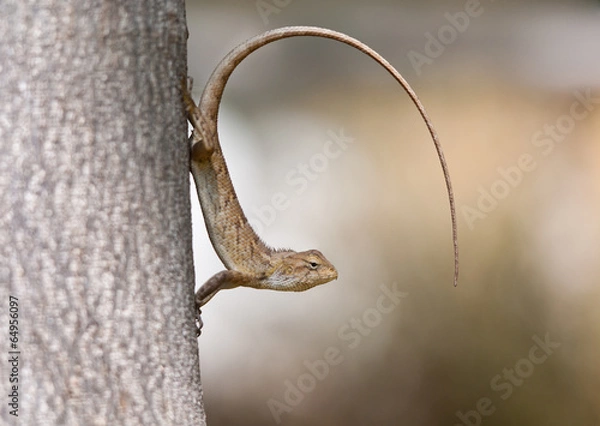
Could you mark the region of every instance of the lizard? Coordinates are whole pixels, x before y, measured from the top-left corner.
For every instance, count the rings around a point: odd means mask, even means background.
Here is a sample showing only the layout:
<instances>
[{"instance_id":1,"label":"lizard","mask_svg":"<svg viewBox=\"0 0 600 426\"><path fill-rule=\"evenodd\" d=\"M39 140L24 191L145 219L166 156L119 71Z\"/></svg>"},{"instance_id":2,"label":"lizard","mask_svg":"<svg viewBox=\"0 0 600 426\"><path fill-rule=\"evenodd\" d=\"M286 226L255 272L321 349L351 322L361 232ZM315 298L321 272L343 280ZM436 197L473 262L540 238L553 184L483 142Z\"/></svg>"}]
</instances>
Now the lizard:
<instances>
[{"instance_id":1,"label":"lizard","mask_svg":"<svg viewBox=\"0 0 600 426\"><path fill-rule=\"evenodd\" d=\"M227 81L239 63L250 54L261 47L278 40L299 36L311 36L331 39L351 46L366 54L386 69L404 89L420 113L432 138L443 172L450 205L454 254L454 287L458 282L458 249L457 226L454 197L448 168L438 136L420 100L409 84L391 64L375 51L360 41L340 32L318 27L296 26L271 30L249 39L229 52L212 73L206 85L198 105L192 99L186 80L182 82L184 103L187 117L193 127L190 139L191 156L190 169L194 180L210 240L217 254L227 269L216 274L206 281L195 294L195 301L198 311L220 290L242 286L283 291L301 291L338 279L338 272L329 260L318 250L297 251L270 248L252 229L238 201L221 148L217 128L217 122L220 103Z\"/></svg>"}]
</instances>

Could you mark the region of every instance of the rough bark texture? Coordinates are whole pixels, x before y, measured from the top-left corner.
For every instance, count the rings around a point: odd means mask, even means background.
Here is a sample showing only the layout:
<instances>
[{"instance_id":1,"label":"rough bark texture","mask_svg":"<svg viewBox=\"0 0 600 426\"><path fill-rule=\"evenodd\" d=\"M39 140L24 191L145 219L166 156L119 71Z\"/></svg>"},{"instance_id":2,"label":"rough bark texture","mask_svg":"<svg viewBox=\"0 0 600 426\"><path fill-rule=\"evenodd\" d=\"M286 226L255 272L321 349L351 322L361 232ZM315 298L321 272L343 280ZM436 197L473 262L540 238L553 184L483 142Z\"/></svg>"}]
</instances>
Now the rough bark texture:
<instances>
[{"instance_id":1,"label":"rough bark texture","mask_svg":"<svg viewBox=\"0 0 600 426\"><path fill-rule=\"evenodd\" d=\"M18 419L9 413L10 364L1 362L1 423L6 424L114 425L118 424L171 425L204 424L193 310L193 278L186 129L180 87L181 78L186 75L186 32L183 0L103 0L5 0L0 3L0 198L0 333L4 360L9 350L8 320L9 294L18 298Z\"/></svg>"}]
</instances>

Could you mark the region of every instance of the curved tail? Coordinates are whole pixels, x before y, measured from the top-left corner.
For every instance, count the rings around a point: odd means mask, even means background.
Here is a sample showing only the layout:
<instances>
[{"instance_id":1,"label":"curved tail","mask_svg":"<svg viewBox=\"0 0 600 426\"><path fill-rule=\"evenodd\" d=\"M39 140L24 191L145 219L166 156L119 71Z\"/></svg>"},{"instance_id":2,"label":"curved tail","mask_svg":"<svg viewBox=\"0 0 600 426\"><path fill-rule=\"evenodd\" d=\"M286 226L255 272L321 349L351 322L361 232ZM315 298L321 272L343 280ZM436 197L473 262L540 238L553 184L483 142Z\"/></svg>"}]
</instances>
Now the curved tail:
<instances>
[{"instance_id":1,"label":"curved tail","mask_svg":"<svg viewBox=\"0 0 600 426\"><path fill-rule=\"evenodd\" d=\"M458 284L459 265L457 223L454 196L448 168L438 136L420 100L408 83L396 69L384 58L375 51L360 41L339 32L323 28L306 26L296 26L275 29L254 37L232 50L220 63L211 76L205 88L199 104L199 108L205 120L209 123L217 123L218 112L223 92L227 81L238 64L252 52L269 43L286 38L301 36L310 36L326 38L338 41L353 47L363 52L385 68L392 77L401 85L415 105L424 121L433 140L443 172L449 199L451 214L454 255L454 286Z\"/></svg>"}]
</instances>

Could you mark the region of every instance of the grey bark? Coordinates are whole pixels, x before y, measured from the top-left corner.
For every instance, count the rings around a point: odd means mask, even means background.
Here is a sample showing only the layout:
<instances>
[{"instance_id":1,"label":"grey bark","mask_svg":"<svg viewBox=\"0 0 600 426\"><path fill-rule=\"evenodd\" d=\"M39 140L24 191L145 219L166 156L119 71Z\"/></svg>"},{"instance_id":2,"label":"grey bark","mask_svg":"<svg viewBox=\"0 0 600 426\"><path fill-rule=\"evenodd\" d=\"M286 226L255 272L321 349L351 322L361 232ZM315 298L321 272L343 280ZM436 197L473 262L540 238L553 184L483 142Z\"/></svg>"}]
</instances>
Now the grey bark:
<instances>
[{"instance_id":1,"label":"grey bark","mask_svg":"<svg viewBox=\"0 0 600 426\"><path fill-rule=\"evenodd\" d=\"M186 74L186 31L184 2L175 0L1 0L0 5L0 245L0 336L3 360L9 357L9 295L18 297L18 418L10 414L11 364L0 362L0 421L4 424L41 425L173 425L204 424L193 306L193 274L186 123L181 99L180 82Z\"/></svg>"}]
</instances>

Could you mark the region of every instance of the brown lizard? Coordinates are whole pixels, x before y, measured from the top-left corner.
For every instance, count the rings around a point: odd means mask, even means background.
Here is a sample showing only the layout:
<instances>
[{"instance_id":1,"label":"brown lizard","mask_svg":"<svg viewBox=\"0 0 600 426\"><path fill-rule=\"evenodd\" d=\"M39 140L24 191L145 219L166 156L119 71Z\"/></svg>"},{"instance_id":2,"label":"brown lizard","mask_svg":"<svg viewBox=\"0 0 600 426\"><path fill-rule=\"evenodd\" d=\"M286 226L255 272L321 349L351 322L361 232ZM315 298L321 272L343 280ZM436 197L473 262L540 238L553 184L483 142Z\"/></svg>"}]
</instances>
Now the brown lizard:
<instances>
[{"instance_id":1,"label":"brown lizard","mask_svg":"<svg viewBox=\"0 0 600 426\"><path fill-rule=\"evenodd\" d=\"M365 53L385 68L405 90L419 111L426 124L435 146L443 171L450 203L455 268L454 281L455 287L458 279L458 253L457 230L454 198L448 169L438 137L417 95L393 66L376 52L361 42L342 33L317 27L285 27L263 33L250 39L232 50L219 64L208 80L198 106L194 102L185 84L183 90L187 115L194 128L190 141L191 147L191 169L209 235L216 252L227 269L216 274L207 281L196 293L196 302L198 309L206 303L221 289L243 286L284 291L302 291L336 279L338 274L334 266L317 250L297 252L290 250L273 249L265 244L251 227L241 208L229 175L218 137L217 126L218 111L225 86L230 76L238 64L252 52L271 42L290 37L301 36L314 36L332 39L349 45Z\"/></svg>"}]
</instances>

